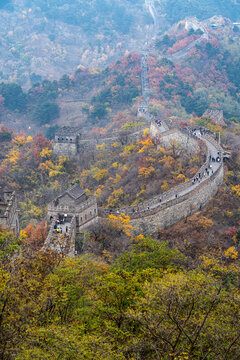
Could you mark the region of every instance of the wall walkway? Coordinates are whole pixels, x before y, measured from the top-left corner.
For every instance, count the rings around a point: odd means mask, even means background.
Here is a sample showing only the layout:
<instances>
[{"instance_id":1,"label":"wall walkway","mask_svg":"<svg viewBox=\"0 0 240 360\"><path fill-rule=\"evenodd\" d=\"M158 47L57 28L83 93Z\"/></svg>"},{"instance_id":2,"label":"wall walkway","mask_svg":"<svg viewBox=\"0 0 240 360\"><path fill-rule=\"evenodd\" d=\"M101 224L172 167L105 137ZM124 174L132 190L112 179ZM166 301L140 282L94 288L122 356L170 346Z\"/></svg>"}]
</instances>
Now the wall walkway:
<instances>
[{"instance_id":1,"label":"wall walkway","mask_svg":"<svg viewBox=\"0 0 240 360\"><path fill-rule=\"evenodd\" d=\"M163 229L175 223L199 210L208 203L211 198L216 194L218 187L222 184L223 178L222 148L209 134L201 135L198 130L194 136L190 131L188 136L196 141L201 140L205 142L207 151L206 154L206 159L204 163L198 171L195 177L179 185L164 193L160 192L150 199L138 206L121 208L112 210L108 209L99 209L99 217L105 217L111 214L117 215L121 213L125 213L131 217L131 223L138 231L144 228L147 232L152 232L158 228ZM222 159L218 162L209 159L216 159L218 156ZM174 134L174 128L170 132ZM177 135L180 129L176 129Z\"/></svg>"}]
</instances>

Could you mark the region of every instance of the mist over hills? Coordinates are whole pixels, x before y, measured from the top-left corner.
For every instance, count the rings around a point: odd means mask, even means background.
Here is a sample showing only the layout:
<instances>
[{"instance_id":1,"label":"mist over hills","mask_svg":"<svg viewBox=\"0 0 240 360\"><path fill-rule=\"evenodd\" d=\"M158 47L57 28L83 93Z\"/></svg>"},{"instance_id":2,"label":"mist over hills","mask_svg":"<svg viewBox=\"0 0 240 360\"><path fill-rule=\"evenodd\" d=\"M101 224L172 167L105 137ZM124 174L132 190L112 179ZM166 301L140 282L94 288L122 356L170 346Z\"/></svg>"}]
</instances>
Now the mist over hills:
<instances>
[{"instance_id":1,"label":"mist over hills","mask_svg":"<svg viewBox=\"0 0 240 360\"><path fill-rule=\"evenodd\" d=\"M29 79L34 83L42 78L58 79L65 73L71 73L80 65L91 67L103 67L122 56L127 49L140 48L148 35L147 26L152 23L151 17L143 6L143 2L134 2L126 0L120 1L100 1L96 0L87 2L83 1L47 1L15 1L2 3L0 31L0 49L1 53L0 66L1 75L4 80L17 81L22 85L29 88L30 84Z\"/></svg>"},{"instance_id":2,"label":"mist over hills","mask_svg":"<svg viewBox=\"0 0 240 360\"><path fill-rule=\"evenodd\" d=\"M37 81L47 78L58 79L65 73L71 73L79 66L103 68L124 55L126 51L139 51L151 33L152 19L146 7L143 0L112 0L93 0L89 1L77 0L70 1L66 0L55 1L41 0L36 1L28 0L3 0L0 5L1 22L0 27L0 80L16 81L26 88ZM201 20L217 14L227 17L234 21L238 21L240 10L239 1L211 0L196 1L176 0L163 0L154 2L159 16L160 32L164 31L172 24L188 16L196 16Z\"/></svg>"},{"instance_id":3,"label":"mist over hills","mask_svg":"<svg viewBox=\"0 0 240 360\"><path fill-rule=\"evenodd\" d=\"M159 0L155 3L159 3L160 6L167 19L170 23L174 23L188 16L196 16L199 20L203 20L207 18L211 17L215 15L221 15L230 19L233 21L236 21L240 19L240 4L239 0L228 0L230 1L222 0L200 0L202 1L194 0Z\"/></svg>"}]
</instances>

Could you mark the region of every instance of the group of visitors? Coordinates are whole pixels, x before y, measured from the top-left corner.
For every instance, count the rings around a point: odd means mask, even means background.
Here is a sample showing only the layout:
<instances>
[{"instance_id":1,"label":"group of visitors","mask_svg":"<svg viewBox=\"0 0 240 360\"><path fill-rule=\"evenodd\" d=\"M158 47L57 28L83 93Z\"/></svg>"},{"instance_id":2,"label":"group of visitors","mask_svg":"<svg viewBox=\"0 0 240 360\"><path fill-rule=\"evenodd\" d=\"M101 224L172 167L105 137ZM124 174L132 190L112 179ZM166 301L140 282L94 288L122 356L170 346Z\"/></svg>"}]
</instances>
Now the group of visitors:
<instances>
[{"instance_id":1,"label":"group of visitors","mask_svg":"<svg viewBox=\"0 0 240 360\"><path fill-rule=\"evenodd\" d=\"M63 225L66 220L66 216L62 217L58 217L56 221L55 220L54 228L54 232L57 233L61 233L62 235L63 231L63 227L60 225ZM68 233L68 226L66 225L65 229L65 233Z\"/></svg>"},{"instance_id":2,"label":"group of visitors","mask_svg":"<svg viewBox=\"0 0 240 360\"><path fill-rule=\"evenodd\" d=\"M216 158L211 156L210 154L209 159L210 163L211 161L214 162L220 162L221 160L221 153L219 150L217 153L218 156Z\"/></svg>"},{"instance_id":3,"label":"group of visitors","mask_svg":"<svg viewBox=\"0 0 240 360\"><path fill-rule=\"evenodd\" d=\"M163 125L162 124L161 120L155 120L155 123L159 126Z\"/></svg>"},{"instance_id":4,"label":"group of visitors","mask_svg":"<svg viewBox=\"0 0 240 360\"><path fill-rule=\"evenodd\" d=\"M205 134L209 134L213 133L209 130L201 127L199 128L195 128L191 129L192 134L196 136L197 136L197 131L199 131L199 135L201 136Z\"/></svg>"}]
</instances>

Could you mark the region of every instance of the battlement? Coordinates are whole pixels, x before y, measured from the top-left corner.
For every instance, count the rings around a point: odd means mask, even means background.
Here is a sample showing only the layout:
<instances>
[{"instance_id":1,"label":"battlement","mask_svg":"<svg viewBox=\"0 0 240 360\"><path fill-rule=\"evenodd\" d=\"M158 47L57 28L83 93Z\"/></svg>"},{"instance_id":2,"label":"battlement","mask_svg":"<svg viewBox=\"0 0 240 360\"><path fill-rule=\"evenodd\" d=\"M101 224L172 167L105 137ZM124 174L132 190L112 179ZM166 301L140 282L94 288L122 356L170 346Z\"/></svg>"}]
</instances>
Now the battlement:
<instances>
[{"instance_id":1,"label":"battlement","mask_svg":"<svg viewBox=\"0 0 240 360\"><path fill-rule=\"evenodd\" d=\"M82 129L78 127L76 127L64 126L56 131L55 136L55 142L60 143L64 142L69 143L75 143L80 135L82 131Z\"/></svg>"}]
</instances>

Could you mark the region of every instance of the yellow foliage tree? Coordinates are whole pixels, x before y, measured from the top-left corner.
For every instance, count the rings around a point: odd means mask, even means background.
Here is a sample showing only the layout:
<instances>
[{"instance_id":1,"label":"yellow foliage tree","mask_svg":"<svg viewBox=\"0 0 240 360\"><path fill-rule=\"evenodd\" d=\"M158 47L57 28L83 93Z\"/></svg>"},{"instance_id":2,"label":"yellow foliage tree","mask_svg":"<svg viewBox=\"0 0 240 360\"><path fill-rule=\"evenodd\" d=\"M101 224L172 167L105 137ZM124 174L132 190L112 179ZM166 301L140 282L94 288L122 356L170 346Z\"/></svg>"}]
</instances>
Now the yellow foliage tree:
<instances>
[{"instance_id":1,"label":"yellow foliage tree","mask_svg":"<svg viewBox=\"0 0 240 360\"><path fill-rule=\"evenodd\" d=\"M150 132L149 129L150 128L146 128L143 132L143 136L146 137L148 136Z\"/></svg>"},{"instance_id":2,"label":"yellow foliage tree","mask_svg":"<svg viewBox=\"0 0 240 360\"><path fill-rule=\"evenodd\" d=\"M96 167L96 168L91 169L93 173L92 177L96 180L99 181L103 180L104 179L109 176L109 171L106 169L100 169Z\"/></svg>"},{"instance_id":3,"label":"yellow foliage tree","mask_svg":"<svg viewBox=\"0 0 240 360\"><path fill-rule=\"evenodd\" d=\"M86 188L85 191L87 196L91 196L92 193L91 193L90 189Z\"/></svg>"},{"instance_id":4,"label":"yellow foliage tree","mask_svg":"<svg viewBox=\"0 0 240 360\"><path fill-rule=\"evenodd\" d=\"M146 157L145 160L147 162L151 164L151 163L155 163L157 161L156 158L150 157Z\"/></svg>"},{"instance_id":5,"label":"yellow foliage tree","mask_svg":"<svg viewBox=\"0 0 240 360\"><path fill-rule=\"evenodd\" d=\"M114 207L118 206L120 203L122 196L123 198L124 193L122 188L121 188L114 190L110 196L108 197L107 202L107 207L113 208Z\"/></svg>"},{"instance_id":6,"label":"yellow foliage tree","mask_svg":"<svg viewBox=\"0 0 240 360\"><path fill-rule=\"evenodd\" d=\"M238 252L234 246L233 246L229 248L224 252L226 253L224 253L227 258L229 258L234 259L234 260L238 258Z\"/></svg>"},{"instance_id":7,"label":"yellow foliage tree","mask_svg":"<svg viewBox=\"0 0 240 360\"><path fill-rule=\"evenodd\" d=\"M154 146L154 145L151 139L149 138L145 139L147 140L143 140L139 142L140 146L141 144L142 146L138 152L141 153L142 153L150 148Z\"/></svg>"},{"instance_id":8,"label":"yellow foliage tree","mask_svg":"<svg viewBox=\"0 0 240 360\"><path fill-rule=\"evenodd\" d=\"M178 182L182 182L186 181L186 178L184 174L179 174L176 179L177 179Z\"/></svg>"},{"instance_id":9,"label":"yellow foliage tree","mask_svg":"<svg viewBox=\"0 0 240 360\"><path fill-rule=\"evenodd\" d=\"M52 154L53 150L51 150L47 148L43 148L41 152L40 151L40 156L43 158L50 158Z\"/></svg>"},{"instance_id":10,"label":"yellow foliage tree","mask_svg":"<svg viewBox=\"0 0 240 360\"><path fill-rule=\"evenodd\" d=\"M54 162L51 160L47 160L43 163L39 165L39 169L49 174L49 177L55 177L53 176L63 175L65 172L65 164L67 160L67 157L60 156L56 163L52 163Z\"/></svg>"},{"instance_id":11,"label":"yellow foliage tree","mask_svg":"<svg viewBox=\"0 0 240 360\"><path fill-rule=\"evenodd\" d=\"M113 164L112 162L112 167L114 168L118 168L119 165L118 162L114 162Z\"/></svg>"},{"instance_id":12,"label":"yellow foliage tree","mask_svg":"<svg viewBox=\"0 0 240 360\"><path fill-rule=\"evenodd\" d=\"M166 152L166 151L163 147L159 147L158 150L159 153L161 154L165 154Z\"/></svg>"},{"instance_id":13,"label":"yellow foliage tree","mask_svg":"<svg viewBox=\"0 0 240 360\"><path fill-rule=\"evenodd\" d=\"M89 173L90 175L90 170L86 170L86 169L81 172L81 177L88 177Z\"/></svg>"},{"instance_id":14,"label":"yellow foliage tree","mask_svg":"<svg viewBox=\"0 0 240 360\"><path fill-rule=\"evenodd\" d=\"M100 197L102 193L102 189L101 188L97 188L97 189L94 193L94 194L98 199Z\"/></svg>"},{"instance_id":15,"label":"yellow foliage tree","mask_svg":"<svg viewBox=\"0 0 240 360\"><path fill-rule=\"evenodd\" d=\"M232 187L232 192L239 197L240 197L240 185L235 185L237 186L232 185L231 189Z\"/></svg>"},{"instance_id":16,"label":"yellow foliage tree","mask_svg":"<svg viewBox=\"0 0 240 360\"><path fill-rule=\"evenodd\" d=\"M120 175L118 174L116 174L116 178L112 181L116 184L119 183L121 180L122 179Z\"/></svg>"},{"instance_id":17,"label":"yellow foliage tree","mask_svg":"<svg viewBox=\"0 0 240 360\"><path fill-rule=\"evenodd\" d=\"M162 191L164 191L164 192L169 190L169 188L170 188L168 183L165 181L161 187Z\"/></svg>"},{"instance_id":18,"label":"yellow foliage tree","mask_svg":"<svg viewBox=\"0 0 240 360\"><path fill-rule=\"evenodd\" d=\"M30 136L28 136L26 140L27 143L29 143L33 141L33 138Z\"/></svg>"},{"instance_id":19,"label":"yellow foliage tree","mask_svg":"<svg viewBox=\"0 0 240 360\"><path fill-rule=\"evenodd\" d=\"M123 150L124 150L120 155L120 156L124 156L128 155L133 152L136 151L136 146L133 144L128 144L130 145L125 145Z\"/></svg>"},{"instance_id":20,"label":"yellow foliage tree","mask_svg":"<svg viewBox=\"0 0 240 360\"><path fill-rule=\"evenodd\" d=\"M147 167L143 167L139 169L138 174L139 172L138 176L141 178L145 178L145 179L150 177L155 171L155 168L152 166L148 167L147 169Z\"/></svg>"},{"instance_id":21,"label":"yellow foliage tree","mask_svg":"<svg viewBox=\"0 0 240 360\"><path fill-rule=\"evenodd\" d=\"M27 141L26 142L26 137L24 136L18 136L16 137L11 141L18 146L18 147L23 146L25 145Z\"/></svg>"},{"instance_id":22,"label":"yellow foliage tree","mask_svg":"<svg viewBox=\"0 0 240 360\"><path fill-rule=\"evenodd\" d=\"M106 145L107 144L103 143L100 145L96 145L96 149L102 151L106 149Z\"/></svg>"},{"instance_id":23,"label":"yellow foliage tree","mask_svg":"<svg viewBox=\"0 0 240 360\"><path fill-rule=\"evenodd\" d=\"M114 228L119 231L123 231L126 235L130 237L134 226L130 225L130 217L123 213L122 212L119 216L111 214L108 218L109 220L109 224Z\"/></svg>"},{"instance_id":24,"label":"yellow foliage tree","mask_svg":"<svg viewBox=\"0 0 240 360\"><path fill-rule=\"evenodd\" d=\"M114 143L110 145L114 148L116 148L122 145L118 142L114 142Z\"/></svg>"},{"instance_id":25,"label":"yellow foliage tree","mask_svg":"<svg viewBox=\"0 0 240 360\"><path fill-rule=\"evenodd\" d=\"M7 165L8 163L13 164L17 164L19 159L20 159L20 151L16 149L11 150L6 156L6 158L3 162L3 165Z\"/></svg>"},{"instance_id":26,"label":"yellow foliage tree","mask_svg":"<svg viewBox=\"0 0 240 360\"><path fill-rule=\"evenodd\" d=\"M207 218L208 217L203 217L201 218L200 218L198 222L198 226L204 229L206 229L212 227L214 224L212 220Z\"/></svg>"}]
</instances>

